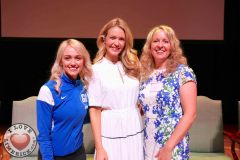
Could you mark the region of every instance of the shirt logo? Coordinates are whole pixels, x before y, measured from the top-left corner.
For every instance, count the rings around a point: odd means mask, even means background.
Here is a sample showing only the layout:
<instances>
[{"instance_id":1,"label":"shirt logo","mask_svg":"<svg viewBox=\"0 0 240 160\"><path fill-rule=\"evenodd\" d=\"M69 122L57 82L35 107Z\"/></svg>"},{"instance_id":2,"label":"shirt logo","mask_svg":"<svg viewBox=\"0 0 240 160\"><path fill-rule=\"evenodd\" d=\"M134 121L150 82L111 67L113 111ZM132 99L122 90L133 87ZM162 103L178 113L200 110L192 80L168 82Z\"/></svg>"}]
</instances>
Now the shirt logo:
<instances>
[{"instance_id":1,"label":"shirt logo","mask_svg":"<svg viewBox=\"0 0 240 160\"><path fill-rule=\"evenodd\" d=\"M61 98L62 100L66 98L66 96L62 96Z\"/></svg>"},{"instance_id":2,"label":"shirt logo","mask_svg":"<svg viewBox=\"0 0 240 160\"><path fill-rule=\"evenodd\" d=\"M84 103L88 102L87 101L87 95L85 94L81 94L81 101Z\"/></svg>"}]
</instances>

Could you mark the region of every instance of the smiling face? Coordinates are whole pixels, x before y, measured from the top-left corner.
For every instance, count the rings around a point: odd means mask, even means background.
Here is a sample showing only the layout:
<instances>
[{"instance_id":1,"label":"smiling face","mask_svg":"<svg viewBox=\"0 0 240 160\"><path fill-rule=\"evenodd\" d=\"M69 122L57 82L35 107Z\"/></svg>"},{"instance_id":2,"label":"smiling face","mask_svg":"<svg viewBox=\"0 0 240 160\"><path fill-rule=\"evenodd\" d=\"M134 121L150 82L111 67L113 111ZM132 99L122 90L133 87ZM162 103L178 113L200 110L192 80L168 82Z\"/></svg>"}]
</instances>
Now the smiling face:
<instances>
[{"instance_id":1,"label":"smiling face","mask_svg":"<svg viewBox=\"0 0 240 160\"><path fill-rule=\"evenodd\" d=\"M63 68L64 72L70 79L75 80L76 80L83 67L84 61L83 56L73 48L71 46L67 46L65 49L61 59L61 64Z\"/></svg>"},{"instance_id":2,"label":"smiling face","mask_svg":"<svg viewBox=\"0 0 240 160\"><path fill-rule=\"evenodd\" d=\"M113 27L109 29L107 34L105 38L105 46L107 51L105 57L113 62L117 62L118 61L118 57L119 55L123 50L125 46L125 33L121 28L117 27Z\"/></svg>"},{"instance_id":3,"label":"smiling face","mask_svg":"<svg viewBox=\"0 0 240 160\"><path fill-rule=\"evenodd\" d=\"M169 39L167 35L163 30L159 30L153 34L152 41L150 47L152 56L153 56L155 64L155 68L165 68L167 58L169 57L170 53L171 45Z\"/></svg>"}]
</instances>

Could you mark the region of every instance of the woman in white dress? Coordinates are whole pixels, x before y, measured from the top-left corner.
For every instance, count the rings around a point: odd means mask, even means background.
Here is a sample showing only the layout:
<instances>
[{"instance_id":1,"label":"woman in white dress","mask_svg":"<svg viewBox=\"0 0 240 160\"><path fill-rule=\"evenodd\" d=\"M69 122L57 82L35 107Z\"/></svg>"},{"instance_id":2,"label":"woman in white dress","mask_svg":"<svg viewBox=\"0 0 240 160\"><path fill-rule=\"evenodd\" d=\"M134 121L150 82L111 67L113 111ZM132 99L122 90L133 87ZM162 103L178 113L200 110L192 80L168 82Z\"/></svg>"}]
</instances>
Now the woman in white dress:
<instances>
[{"instance_id":1,"label":"woman in white dress","mask_svg":"<svg viewBox=\"0 0 240 160\"><path fill-rule=\"evenodd\" d=\"M114 18L104 25L99 34L97 41L98 51L94 60L93 71L93 77L90 81L88 90L89 96L90 116L95 142L95 160L143 160L143 129L142 120L137 103L137 99L139 91L139 60L137 56L137 52L133 49L133 36L126 22L119 18Z\"/></svg>"}]
</instances>

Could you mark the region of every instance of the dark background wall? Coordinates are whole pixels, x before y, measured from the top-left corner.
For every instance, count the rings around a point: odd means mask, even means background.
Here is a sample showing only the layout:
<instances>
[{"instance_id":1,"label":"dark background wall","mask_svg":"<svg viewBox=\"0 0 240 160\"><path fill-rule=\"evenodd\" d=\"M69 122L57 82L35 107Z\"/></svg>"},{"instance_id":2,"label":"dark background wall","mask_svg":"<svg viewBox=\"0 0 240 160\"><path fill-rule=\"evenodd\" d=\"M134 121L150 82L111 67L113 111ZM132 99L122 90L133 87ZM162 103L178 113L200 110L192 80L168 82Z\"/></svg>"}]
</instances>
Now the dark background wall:
<instances>
[{"instance_id":1,"label":"dark background wall","mask_svg":"<svg viewBox=\"0 0 240 160\"><path fill-rule=\"evenodd\" d=\"M194 70L197 76L198 84L198 95L205 95L213 99L218 99L222 100L223 108L224 123L233 124L237 124L238 116L237 102L240 98L239 89L240 91L239 66L240 43L239 38L240 37L239 30L239 16L240 18L239 10L240 6L238 0L225 1L224 26L224 40L181 40L183 49L188 59L189 64ZM0 37L0 99L1 103L0 112L0 123L8 125L11 123L12 100L21 100L33 95L37 95L41 85L47 81L50 74L50 69L54 59L59 43L66 38L12 38ZM96 38L76 38L83 42L93 58L96 52ZM135 39L135 47L140 53L145 40L146 39Z\"/></svg>"}]
</instances>

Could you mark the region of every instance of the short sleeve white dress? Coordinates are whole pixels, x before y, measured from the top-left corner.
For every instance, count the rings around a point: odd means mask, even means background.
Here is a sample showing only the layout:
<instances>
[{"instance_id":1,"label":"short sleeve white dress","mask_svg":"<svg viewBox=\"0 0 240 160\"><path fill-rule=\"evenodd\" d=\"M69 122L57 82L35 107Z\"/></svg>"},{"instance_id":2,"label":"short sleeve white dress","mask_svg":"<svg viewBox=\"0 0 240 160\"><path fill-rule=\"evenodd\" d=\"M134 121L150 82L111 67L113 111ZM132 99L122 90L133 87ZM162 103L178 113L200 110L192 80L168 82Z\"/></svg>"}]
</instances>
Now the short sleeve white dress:
<instances>
[{"instance_id":1,"label":"short sleeve white dress","mask_svg":"<svg viewBox=\"0 0 240 160\"><path fill-rule=\"evenodd\" d=\"M144 160L143 147L143 127L142 120L141 116L137 107L137 101L139 90L139 82L137 79L127 76L124 72L122 64L120 61L114 64L104 57L101 61L93 65L93 77L90 81L88 90L89 98L89 106L102 107L103 109L101 116L101 129L102 143L108 155L109 160Z\"/></svg>"}]
</instances>

